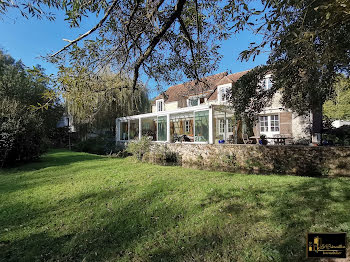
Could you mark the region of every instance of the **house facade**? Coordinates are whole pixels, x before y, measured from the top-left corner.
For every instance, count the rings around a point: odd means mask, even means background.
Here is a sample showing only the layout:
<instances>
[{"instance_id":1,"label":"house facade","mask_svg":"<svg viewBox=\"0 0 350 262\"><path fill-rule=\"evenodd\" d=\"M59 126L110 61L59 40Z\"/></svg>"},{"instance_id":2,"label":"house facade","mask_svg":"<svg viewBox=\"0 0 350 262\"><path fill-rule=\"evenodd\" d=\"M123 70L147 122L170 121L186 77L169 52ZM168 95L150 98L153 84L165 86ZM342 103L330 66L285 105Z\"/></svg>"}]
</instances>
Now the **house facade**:
<instances>
[{"instance_id":1,"label":"house facade","mask_svg":"<svg viewBox=\"0 0 350 262\"><path fill-rule=\"evenodd\" d=\"M139 139L143 136L148 136L151 140L160 142L205 143L214 144L225 141L225 143L242 143L244 139L251 132L245 123L235 119L233 110L228 101L228 92L236 81L248 71L231 74L221 73L206 77L200 81L194 81L172 86L155 98L152 104L152 113L124 117L116 119L116 140L122 142ZM253 126L254 137L265 136L272 139L268 141L273 144L273 137L283 137L288 138L288 142L310 139L310 134L308 129L310 125L310 118L298 116L291 111L284 108L280 103L281 93L276 93L270 105L257 114L256 121ZM272 87L271 75L266 75L262 86L267 89Z\"/></svg>"}]
</instances>

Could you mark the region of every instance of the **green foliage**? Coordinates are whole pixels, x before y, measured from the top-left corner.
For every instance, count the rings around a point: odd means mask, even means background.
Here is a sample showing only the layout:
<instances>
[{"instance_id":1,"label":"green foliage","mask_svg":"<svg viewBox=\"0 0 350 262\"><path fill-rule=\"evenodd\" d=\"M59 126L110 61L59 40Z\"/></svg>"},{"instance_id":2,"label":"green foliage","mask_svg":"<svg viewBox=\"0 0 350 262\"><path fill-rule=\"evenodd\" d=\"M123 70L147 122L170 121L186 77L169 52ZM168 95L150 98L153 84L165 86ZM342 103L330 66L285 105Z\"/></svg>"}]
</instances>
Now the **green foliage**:
<instances>
[{"instance_id":1,"label":"green foliage","mask_svg":"<svg viewBox=\"0 0 350 262\"><path fill-rule=\"evenodd\" d=\"M0 100L0 120L1 118L0 127L0 167L16 164L16 162L20 162L37 159L43 151L42 137L43 135L43 122L41 118L38 118L37 114L27 109L25 105L20 103L15 100L5 98Z\"/></svg>"},{"instance_id":2,"label":"green foliage","mask_svg":"<svg viewBox=\"0 0 350 262\"><path fill-rule=\"evenodd\" d=\"M327 141L330 144L344 146L350 146L350 126L346 125L338 128L334 128L329 130L324 134L323 135L323 139Z\"/></svg>"},{"instance_id":3,"label":"green foliage","mask_svg":"<svg viewBox=\"0 0 350 262\"><path fill-rule=\"evenodd\" d=\"M286 1L276 4L276 11L282 11L277 20L285 19L286 21L282 28L273 30L274 42L272 53L269 58L269 62L274 70L274 84L277 90L279 89L283 90L282 97L282 101L285 106L292 109L297 112L304 113L315 109L320 110L323 104L330 96L334 90L333 85L336 80L336 76L337 72L349 72L350 66L350 58L348 55L350 43L350 11L350 5L344 1L333 1L327 0L315 1L311 0L303 1L298 1L291 2ZM288 7L292 8L293 12L283 11Z\"/></svg>"},{"instance_id":4,"label":"green foliage","mask_svg":"<svg viewBox=\"0 0 350 262\"><path fill-rule=\"evenodd\" d=\"M74 145L73 149L77 151L79 151L96 154L103 155L118 153L121 149L115 146L115 137L106 135L98 135L98 136L86 139Z\"/></svg>"},{"instance_id":5,"label":"green foliage","mask_svg":"<svg viewBox=\"0 0 350 262\"><path fill-rule=\"evenodd\" d=\"M170 150L167 145L153 145L153 147L152 151L149 151L144 154L142 158L142 161L156 164L165 165L181 165L181 156L177 153Z\"/></svg>"},{"instance_id":6,"label":"green foliage","mask_svg":"<svg viewBox=\"0 0 350 262\"><path fill-rule=\"evenodd\" d=\"M260 112L262 108L266 106L274 93L274 90L265 90L261 84L265 76L269 71L269 66L258 66L248 72L234 83L229 97L232 105L235 110L236 117L239 119L246 118L253 120L256 116L256 112Z\"/></svg>"},{"instance_id":7,"label":"green foliage","mask_svg":"<svg viewBox=\"0 0 350 262\"><path fill-rule=\"evenodd\" d=\"M249 80L256 87L256 80L259 76L246 75L242 77L241 81L233 91L234 97L237 87L242 88L234 99L234 106L241 112L259 111L265 99L270 101L274 92L281 91L282 96L281 101L284 106L302 115L312 111L313 121L312 131L319 133L322 127L322 104L332 96L337 74L341 72L349 75L350 63L349 49L350 45L350 6L347 0L334 1L330 0L295 0L291 1L287 0L277 1L268 0L262 1L265 10L257 10L248 6L239 10L239 16L246 18L242 29L249 25L253 30L264 34L263 42L257 43L252 43L249 49L241 54L241 59L248 59L255 56L269 45L271 50L268 62L268 71L273 74L273 87L270 92L263 93L254 91L254 86L249 85ZM264 74L258 70L250 74ZM246 88L243 82L247 85L247 94L243 94Z\"/></svg>"},{"instance_id":8,"label":"green foliage","mask_svg":"<svg viewBox=\"0 0 350 262\"><path fill-rule=\"evenodd\" d=\"M350 79L343 75L339 75L334 87L334 96L329 100L324 103L323 107L325 116L332 120L350 120Z\"/></svg>"},{"instance_id":9,"label":"green foliage","mask_svg":"<svg viewBox=\"0 0 350 262\"><path fill-rule=\"evenodd\" d=\"M131 87L131 80L126 76L117 75L107 70L101 72L97 75L86 68L72 66L74 67L61 67L59 73L57 81L62 91L62 95L65 101L68 112L73 116L74 124L82 136L90 131L97 130L107 130L114 131L115 127L115 119L118 117L142 113L149 111L149 105L148 95L145 87L140 84L137 90L133 91Z\"/></svg>"},{"instance_id":10,"label":"green foliage","mask_svg":"<svg viewBox=\"0 0 350 262\"><path fill-rule=\"evenodd\" d=\"M148 137L144 136L139 140L130 142L127 146L127 151L132 154L139 160L141 161L142 160L145 153L149 152L151 145L151 141Z\"/></svg>"},{"instance_id":11,"label":"green foliage","mask_svg":"<svg viewBox=\"0 0 350 262\"><path fill-rule=\"evenodd\" d=\"M57 122L63 113L63 108L55 103L42 110L34 110L32 105L45 104L47 100L44 95L49 92L47 79L40 78L33 74L25 68L21 61L16 61L11 57L0 50L0 144L1 166L8 165L23 161L27 161L33 159L37 159L42 152L47 146L45 142L49 136L56 127ZM36 68L43 73L43 69L39 66Z\"/></svg>"}]
</instances>

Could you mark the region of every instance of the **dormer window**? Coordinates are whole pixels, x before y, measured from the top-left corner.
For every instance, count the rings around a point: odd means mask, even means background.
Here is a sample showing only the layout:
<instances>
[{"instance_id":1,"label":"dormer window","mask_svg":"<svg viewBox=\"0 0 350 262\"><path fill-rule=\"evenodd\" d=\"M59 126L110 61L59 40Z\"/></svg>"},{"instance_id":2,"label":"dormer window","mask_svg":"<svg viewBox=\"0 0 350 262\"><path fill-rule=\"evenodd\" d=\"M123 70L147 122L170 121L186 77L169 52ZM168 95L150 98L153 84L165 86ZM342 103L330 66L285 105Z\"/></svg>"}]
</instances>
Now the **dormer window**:
<instances>
[{"instance_id":1,"label":"dormer window","mask_svg":"<svg viewBox=\"0 0 350 262\"><path fill-rule=\"evenodd\" d=\"M265 76L263 87L264 87L264 90L268 90L272 88L272 76L270 75L266 75L268 76Z\"/></svg>"},{"instance_id":2,"label":"dormer window","mask_svg":"<svg viewBox=\"0 0 350 262\"><path fill-rule=\"evenodd\" d=\"M189 107L194 106L200 105L199 104L199 98L197 97L192 97L194 98L189 98L188 101L188 105Z\"/></svg>"},{"instance_id":3,"label":"dormer window","mask_svg":"<svg viewBox=\"0 0 350 262\"><path fill-rule=\"evenodd\" d=\"M164 111L164 100L162 99L158 100L156 100L156 106L157 112Z\"/></svg>"},{"instance_id":4,"label":"dormer window","mask_svg":"<svg viewBox=\"0 0 350 262\"><path fill-rule=\"evenodd\" d=\"M218 98L219 102L226 102L228 100L228 96L230 87L226 86L224 87L220 87L219 90Z\"/></svg>"}]
</instances>

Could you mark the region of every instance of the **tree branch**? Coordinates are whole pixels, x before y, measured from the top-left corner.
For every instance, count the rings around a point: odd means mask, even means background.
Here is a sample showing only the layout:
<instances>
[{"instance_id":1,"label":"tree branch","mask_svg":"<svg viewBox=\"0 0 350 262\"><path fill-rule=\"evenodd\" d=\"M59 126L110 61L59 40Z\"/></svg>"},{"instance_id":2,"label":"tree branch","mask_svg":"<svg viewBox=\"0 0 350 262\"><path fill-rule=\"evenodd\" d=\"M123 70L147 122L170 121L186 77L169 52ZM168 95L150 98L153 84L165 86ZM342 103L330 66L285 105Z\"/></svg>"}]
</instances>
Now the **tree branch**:
<instances>
[{"instance_id":1,"label":"tree branch","mask_svg":"<svg viewBox=\"0 0 350 262\"><path fill-rule=\"evenodd\" d=\"M91 29L85 33L79 36L79 37L72 41L54 54L50 55L50 57L53 57L65 50L74 44L81 40L95 31L100 27L102 26L102 25L106 20L112 11L116 6L118 2L118 0L114 0L112 4L108 9L103 18L100 20L98 24L97 24Z\"/></svg>"},{"instance_id":2,"label":"tree branch","mask_svg":"<svg viewBox=\"0 0 350 262\"><path fill-rule=\"evenodd\" d=\"M180 16L178 19L180 23L180 25L185 34L188 39L189 44L191 53L192 59L194 63L195 68L194 69L195 76L198 81L199 76L198 78L197 66L193 50L193 46L192 43L193 41L186 27L184 22Z\"/></svg>"},{"instance_id":3,"label":"tree branch","mask_svg":"<svg viewBox=\"0 0 350 262\"><path fill-rule=\"evenodd\" d=\"M134 75L132 87L134 91L135 90L139 74L139 71L140 67L145 60L149 57L154 49L160 41L161 39L176 19L176 18L180 17L181 14L183 10L184 5L186 2L186 0L178 0L174 11L165 23L159 32L152 40L143 55L138 58L134 67Z\"/></svg>"}]
</instances>

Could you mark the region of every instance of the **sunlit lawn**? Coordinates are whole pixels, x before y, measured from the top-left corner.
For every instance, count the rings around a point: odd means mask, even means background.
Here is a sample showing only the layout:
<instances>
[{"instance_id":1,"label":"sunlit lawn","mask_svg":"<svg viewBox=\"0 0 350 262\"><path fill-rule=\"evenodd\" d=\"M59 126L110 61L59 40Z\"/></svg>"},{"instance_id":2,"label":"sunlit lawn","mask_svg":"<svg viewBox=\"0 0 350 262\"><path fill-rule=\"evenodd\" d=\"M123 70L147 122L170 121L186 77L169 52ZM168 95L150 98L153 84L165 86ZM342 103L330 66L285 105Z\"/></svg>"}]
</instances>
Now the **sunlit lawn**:
<instances>
[{"instance_id":1,"label":"sunlit lawn","mask_svg":"<svg viewBox=\"0 0 350 262\"><path fill-rule=\"evenodd\" d=\"M53 151L44 156L40 162L0 171L0 261L35 260L126 261L305 261L305 232L350 232L350 179L344 178L333 179L290 176L244 175L187 169L179 167L167 167L135 162L131 158L115 159L88 154L64 151Z\"/></svg>"}]
</instances>

